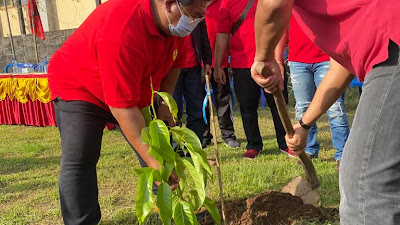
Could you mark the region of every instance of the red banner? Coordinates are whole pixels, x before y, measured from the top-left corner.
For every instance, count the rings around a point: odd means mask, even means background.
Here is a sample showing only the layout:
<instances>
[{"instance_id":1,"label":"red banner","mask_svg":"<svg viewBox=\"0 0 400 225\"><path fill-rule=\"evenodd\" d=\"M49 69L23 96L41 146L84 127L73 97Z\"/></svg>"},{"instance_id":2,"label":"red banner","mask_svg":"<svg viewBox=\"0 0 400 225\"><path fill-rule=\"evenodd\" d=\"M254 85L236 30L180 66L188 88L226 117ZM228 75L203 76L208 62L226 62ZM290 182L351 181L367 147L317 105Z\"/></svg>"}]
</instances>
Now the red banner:
<instances>
[{"instance_id":1,"label":"red banner","mask_svg":"<svg viewBox=\"0 0 400 225\"><path fill-rule=\"evenodd\" d=\"M39 12L37 6L36 0L28 0L27 4L28 8L28 13L31 26L31 31L33 35L33 32L36 36L43 40L45 40L45 36L41 20ZM32 13L33 15L33 23L32 20Z\"/></svg>"}]
</instances>

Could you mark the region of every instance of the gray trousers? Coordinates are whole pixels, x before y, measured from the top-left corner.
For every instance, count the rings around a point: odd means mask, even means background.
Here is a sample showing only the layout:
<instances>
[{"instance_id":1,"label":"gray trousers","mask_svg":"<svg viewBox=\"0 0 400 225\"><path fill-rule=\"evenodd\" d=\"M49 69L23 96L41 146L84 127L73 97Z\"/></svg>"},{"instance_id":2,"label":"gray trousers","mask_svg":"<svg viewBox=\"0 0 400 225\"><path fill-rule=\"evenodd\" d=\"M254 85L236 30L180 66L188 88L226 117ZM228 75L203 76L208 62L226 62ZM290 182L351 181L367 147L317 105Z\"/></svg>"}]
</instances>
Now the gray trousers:
<instances>
[{"instance_id":1,"label":"gray trousers","mask_svg":"<svg viewBox=\"0 0 400 225\"><path fill-rule=\"evenodd\" d=\"M392 40L389 45L389 57L386 61L375 66L373 70L368 74L365 80L362 93L348 140L343 152L339 178L339 185L341 198L340 207L340 221L342 225L361 225L400 224L400 86L399 47Z\"/></svg>"}]
</instances>

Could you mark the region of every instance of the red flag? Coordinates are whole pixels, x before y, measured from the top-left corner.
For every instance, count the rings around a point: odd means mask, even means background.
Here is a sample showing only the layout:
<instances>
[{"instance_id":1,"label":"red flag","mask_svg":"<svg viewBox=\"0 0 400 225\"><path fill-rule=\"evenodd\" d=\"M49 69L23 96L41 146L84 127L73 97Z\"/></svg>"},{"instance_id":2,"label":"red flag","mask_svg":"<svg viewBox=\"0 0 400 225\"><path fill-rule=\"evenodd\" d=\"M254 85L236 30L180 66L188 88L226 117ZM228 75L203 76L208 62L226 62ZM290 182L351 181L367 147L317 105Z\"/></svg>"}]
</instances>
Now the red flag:
<instances>
[{"instance_id":1,"label":"red flag","mask_svg":"<svg viewBox=\"0 0 400 225\"><path fill-rule=\"evenodd\" d=\"M41 20L40 15L38 11L36 0L28 0L27 4L28 8L28 13L31 26L31 32L33 33L35 33L36 36L43 40L45 40L45 36ZM33 14L33 24L35 25L32 25L32 12ZM35 32L34 32L33 31L33 27L35 28ZM32 7L31 5L32 3Z\"/></svg>"}]
</instances>

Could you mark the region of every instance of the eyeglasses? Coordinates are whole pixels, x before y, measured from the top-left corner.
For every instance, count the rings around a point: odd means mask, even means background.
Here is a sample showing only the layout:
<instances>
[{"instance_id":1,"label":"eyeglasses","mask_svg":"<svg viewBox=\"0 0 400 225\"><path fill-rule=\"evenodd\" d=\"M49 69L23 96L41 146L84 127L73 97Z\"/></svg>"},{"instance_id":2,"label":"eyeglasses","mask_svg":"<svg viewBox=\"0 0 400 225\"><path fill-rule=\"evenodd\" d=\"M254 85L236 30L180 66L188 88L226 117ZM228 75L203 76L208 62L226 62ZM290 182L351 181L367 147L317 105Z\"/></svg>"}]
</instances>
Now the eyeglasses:
<instances>
[{"instance_id":1,"label":"eyeglasses","mask_svg":"<svg viewBox=\"0 0 400 225\"><path fill-rule=\"evenodd\" d=\"M179 9L180 8L182 8L191 20L191 22L195 22L195 20L200 20L198 19L202 20L204 18L204 14L200 15L196 18L192 16L184 6L178 1L177 1Z\"/></svg>"}]
</instances>

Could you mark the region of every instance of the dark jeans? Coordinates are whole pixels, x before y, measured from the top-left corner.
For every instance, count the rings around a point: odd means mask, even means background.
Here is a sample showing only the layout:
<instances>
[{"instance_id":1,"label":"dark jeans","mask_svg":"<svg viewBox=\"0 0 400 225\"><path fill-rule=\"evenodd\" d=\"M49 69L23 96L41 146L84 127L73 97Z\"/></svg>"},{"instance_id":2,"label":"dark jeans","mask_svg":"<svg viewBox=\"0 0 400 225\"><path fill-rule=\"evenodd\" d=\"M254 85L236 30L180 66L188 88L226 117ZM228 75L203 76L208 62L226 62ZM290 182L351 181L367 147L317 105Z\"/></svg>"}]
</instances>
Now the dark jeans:
<instances>
[{"instance_id":1,"label":"dark jeans","mask_svg":"<svg viewBox=\"0 0 400 225\"><path fill-rule=\"evenodd\" d=\"M221 131L222 139L226 142L229 140L236 140L236 137L234 133L233 118L233 114L231 108L231 100L230 85L229 80L224 84L219 84L214 80L212 76L210 78L210 83L213 89L213 93L215 101L215 107L217 111L219 126ZM213 137L210 131L210 119L209 110L207 106L206 111L208 124L204 127L203 139L211 140ZM203 89L203 99L206 94L205 87ZM225 70L225 74L229 74L226 68ZM204 87L205 83L205 79L203 79L203 87Z\"/></svg>"},{"instance_id":2,"label":"dark jeans","mask_svg":"<svg viewBox=\"0 0 400 225\"><path fill-rule=\"evenodd\" d=\"M262 139L260 133L258 122L258 117L257 110L259 106L260 96L260 88L251 77L250 68L245 69L233 69L234 85L235 92L239 103L241 115L247 141L247 149L253 149L261 151L263 147ZM284 138L286 134L278 113L273 96L265 92L264 93L265 97L272 114L275 130L278 145L280 149L285 149L287 146ZM288 101L287 84L287 80L285 77L285 89L283 92L286 102Z\"/></svg>"},{"instance_id":3,"label":"dark jeans","mask_svg":"<svg viewBox=\"0 0 400 225\"><path fill-rule=\"evenodd\" d=\"M107 122L116 122L111 113L93 104L82 101L65 101L57 99L53 102L55 107L56 119L61 138L61 146L62 152L61 159L59 183L59 191L62 215L66 225L75 225L82 224L87 225L96 224L100 221L101 215L98 199L98 192L96 167L100 154L103 131ZM139 157L140 165L146 166L143 160Z\"/></svg>"},{"instance_id":4,"label":"dark jeans","mask_svg":"<svg viewBox=\"0 0 400 225\"><path fill-rule=\"evenodd\" d=\"M400 224L400 124L400 49L394 42L389 43L389 58L384 62L375 66L367 75L364 82L363 91L355 115L349 137L344 149L339 177L339 186L341 198L340 207L340 223L344 225L371 225L382 224L389 225Z\"/></svg>"},{"instance_id":5,"label":"dark jeans","mask_svg":"<svg viewBox=\"0 0 400 225\"><path fill-rule=\"evenodd\" d=\"M201 78L201 66L190 68L182 70L174 90L173 96L178 106L178 118L181 119L183 112L183 105L182 96L184 97L186 105L187 123L186 127L192 130L199 138L201 142L202 140L204 128L204 124L202 114L202 104L203 100L202 95L202 90L203 88Z\"/></svg>"}]
</instances>

